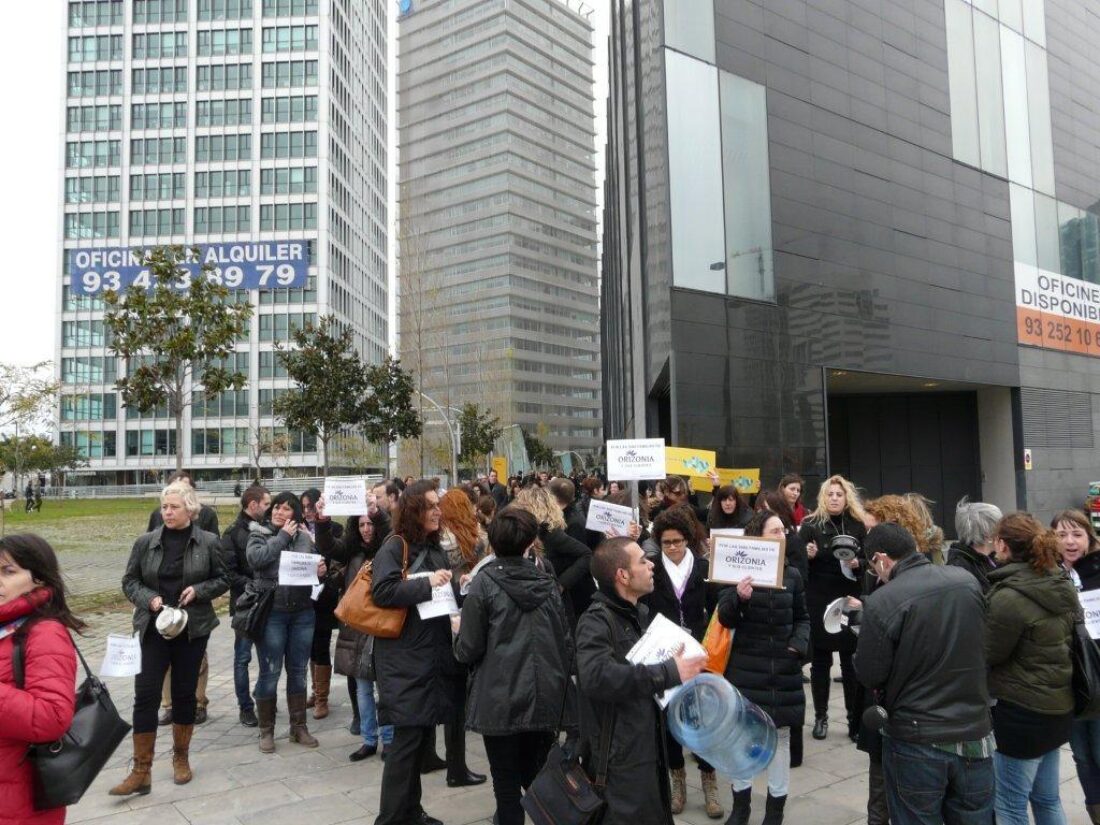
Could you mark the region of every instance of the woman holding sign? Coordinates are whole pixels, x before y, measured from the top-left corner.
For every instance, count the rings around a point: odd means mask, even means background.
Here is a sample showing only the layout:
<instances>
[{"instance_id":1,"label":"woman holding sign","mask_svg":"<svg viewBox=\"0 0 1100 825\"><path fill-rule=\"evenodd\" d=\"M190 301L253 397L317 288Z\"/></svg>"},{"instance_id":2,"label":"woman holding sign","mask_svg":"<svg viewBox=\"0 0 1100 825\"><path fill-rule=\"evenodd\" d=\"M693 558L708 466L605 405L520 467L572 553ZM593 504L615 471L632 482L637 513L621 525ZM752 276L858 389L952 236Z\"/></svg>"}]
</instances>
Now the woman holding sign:
<instances>
[{"instance_id":1,"label":"woman holding sign","mask_svg":"<svg viewBox=\"0 0 1100 825\"><path fill-rule=\"evenodd\" d=\"M805 696L801 678L801 664L810 644L810 619L806 608L804 583L797 569L786 563L783 572L783 589L754 587L752 578L748 577L723 592L718 603L718 618L722 625L734 630L726 677L746 698L755 703L772 718L779 733L777 751L767 770L768 792L764 822L768 825L781 825L789 787L790 771L790 729L804 725ZM785 542L785 525L778 515L760 510L746 526L746 535ZM747 780L733 783L733 811L728 823L732 825L748 825L753 784Z\"/></svg>"},{"instance_id":2,"label":"woman holding sign","mask_svg":"<svg viewBox=\"0 0 1100 825\"><path fill-rule=\"evenodd\" d=\"M313 539L303 525L304 515L300 500L292 492L281 492L275 496L263 521L251 524L246 557L260 585L275 589L273 605L258 647L260 671L254 692L260 734L259 751L272 754L275 750L274 734L277 685L284 662L287 670L286 698L290 722L290 740L311 748L318 746L318 741L310 735L306 721L306 670L309 662L315 623L312 590L327 570L324 560L315 549ZM304 570L283 563L283 554L303 554L295 559L288 556L286 560L292 562L312 554L317 563L307 558Z\"/></svg>"}]
</instances>

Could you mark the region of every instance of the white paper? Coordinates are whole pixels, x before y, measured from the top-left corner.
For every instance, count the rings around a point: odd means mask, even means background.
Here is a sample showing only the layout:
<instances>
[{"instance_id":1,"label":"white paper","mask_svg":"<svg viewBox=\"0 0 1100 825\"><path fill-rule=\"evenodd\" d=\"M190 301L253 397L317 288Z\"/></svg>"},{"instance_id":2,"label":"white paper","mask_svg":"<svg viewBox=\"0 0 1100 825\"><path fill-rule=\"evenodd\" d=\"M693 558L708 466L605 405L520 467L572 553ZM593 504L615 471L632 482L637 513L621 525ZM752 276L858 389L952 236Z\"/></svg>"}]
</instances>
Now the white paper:
<instances>
[{"instance_id":1,"label":"white paper","mask_svg":"<svg viewBox=\"0 0 1100 825\"><path fill-rule=\"evenodd\" d=\"M323 590L323 585L320 584L312 586L311 591L311 601L317 601Z\"/></svg>"},{"instance_id":2,"label":"white paper","mask_svg":"<svg viewBox=\"0 0 1100 825\"><path fill-rule=\"evenodd\" d=\"M709 575L711 581L736 584L746 577L752 577L756 586L767 586L776 587L776 583L783 581L780 568L781 544L777 541L753 537L719 537L714 539L714 544Z\"/></svg>"},{"instance_id":3,"label":"white paper","mask_svg":"<svg viewBox=\"0 0 1100 825\"><path fill-rule=\"evenodd\" d=\"M685 630L658 612L643 635L627 654L626 659L631 663L651 665L661 663L673 657L683 644L683 654L690 658L704 658L708 655L701 644ZM661 708L665 708L676 688L671 688L659 696L654 697Z\"/></svg>"},{"instance_id":4,"label":"white paper","mask_svg":"<svg viewBox=\"0 0 1100 825\"><path fill-rule=\"evenodd\" d=\"M1093 590L1078 593L1079 600L1084 613L1084 619L1089 635L1092 639L1100 639L1100 590Z\"/></svg>"},{"instance_id":5,"label":"white paper","mask_svg":"<svg viewBox=\"0 0 1100 825\"><path fill-rule=\"evenodd\" d=\"M744 528L715 528L710 530L710 534L711 538L725 537L730 538L742 537L745 533Z\"/></svg>"},{"instance_id":6,"label":"white paper","mask_svg":"<svg viewBox=\"0 0 1100 825\"><path fill-rule=\"evenodd\" d=\"M282 586L314 586L319 584L317 573L317 566L322 557L314 554L285 551L280 554L280 562L278 584Z\"/></svg>"},{"instance_id":7,"label":"white paper","mask_svg":"<svg viewBox=\"0 0 1100 825\"><path fill-rule=\"evenodd\" d=\"M418 616L423 620L445 616L456 615L460 612L451 584L448 582L432 588L432 599L417 604ZM410 578L429 577L429 572L413 574Z\"/></svg>"},{"instance_id":8,"label":"white paper","mask_svg":"<svg viewBox=\"0 0 1100 825\"><path fill-rule=\"evenodd\" d=\"M626 535L630 525L634 520L634 512L631 507L609 503L596 499L591 499L586 524L586 529L598 532L602 535L610 531L615 536Z\"/></svg>"},{"instance_id":9,"label":"white paper","mask_svg":"<svg viewBox=\"0 0 1100 825\"><path fill-rule=\"evenodd\" d=\"M367 479L363 477L337 477L326 477L323 492L326 516L344 516L365 515L367 511Z\"/></svg>"},{"instance_id":10,"label":"white paper","mask_svg":"<svg viewBox=\"0 0 1100 825\"><path fill-rule=\"evenodd\" d=\"M663 439L629 439L627 440L610 440L606 442L607 475L609 481L640 480L658 480L666 478L665 457L665 443Z\"/></svg>"},{"instance_id":11,"label":"white paper","mask_svg":"<svg viewBox=\"0 0 1100 825\"><path fill-rule=\"evenodd\" d=\"M99 672L100 677L130 677L140 674L142 666L142 661L140 641L138 634L131 636L119 634L108 634L104 659Z\"/></svg>"}]
</instances>

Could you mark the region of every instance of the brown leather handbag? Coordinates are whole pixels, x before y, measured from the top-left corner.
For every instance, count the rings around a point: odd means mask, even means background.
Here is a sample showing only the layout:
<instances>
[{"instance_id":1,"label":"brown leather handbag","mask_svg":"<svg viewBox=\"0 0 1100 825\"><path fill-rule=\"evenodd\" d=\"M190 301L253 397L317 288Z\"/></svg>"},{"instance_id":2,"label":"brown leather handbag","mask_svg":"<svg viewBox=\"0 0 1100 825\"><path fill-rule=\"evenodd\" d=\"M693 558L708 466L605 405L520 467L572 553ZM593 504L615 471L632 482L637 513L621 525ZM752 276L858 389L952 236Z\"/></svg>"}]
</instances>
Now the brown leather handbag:
<instances>
[{"instance_id":1,"label":"brown leather handbag","mask_svg":"<svg viewBox=\"0 0 1100 825\"><path fill-rule=\"evenodd\" d=\"M400 637L407 615L407 607L386 608L377 606L374 602L372 594L372 562L368 561L363 564L358 573L335 608L335 616L342 623L359 632L380 638L393 639ZM403 546L402 579L406 577L408 568L409 550L408 542L400 536Z\"/></svg>"}]
</instances>

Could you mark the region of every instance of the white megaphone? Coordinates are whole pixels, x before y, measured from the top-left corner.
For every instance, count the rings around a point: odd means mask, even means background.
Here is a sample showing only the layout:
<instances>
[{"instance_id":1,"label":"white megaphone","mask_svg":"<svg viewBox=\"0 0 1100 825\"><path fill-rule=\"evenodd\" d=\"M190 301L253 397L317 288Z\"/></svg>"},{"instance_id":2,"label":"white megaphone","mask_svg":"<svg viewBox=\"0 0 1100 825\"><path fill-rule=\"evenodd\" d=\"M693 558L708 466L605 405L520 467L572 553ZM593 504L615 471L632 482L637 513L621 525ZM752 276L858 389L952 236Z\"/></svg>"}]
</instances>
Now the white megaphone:
<instances>
[{"instance_id":1,"label":"white megaphone","mask_svg":"<svg viewBox=\"0 0 1100 825\"><path fill-rule=\"evenodd\" d=\"M858 636L859 631L858 621L851 621L849 614L858 613L858 609L854 610L848 607L848 597L842 597L835 600L828 605L823 615L823 626L827 633L836 634L846 627Z\"/></svg>"}]
</instances>

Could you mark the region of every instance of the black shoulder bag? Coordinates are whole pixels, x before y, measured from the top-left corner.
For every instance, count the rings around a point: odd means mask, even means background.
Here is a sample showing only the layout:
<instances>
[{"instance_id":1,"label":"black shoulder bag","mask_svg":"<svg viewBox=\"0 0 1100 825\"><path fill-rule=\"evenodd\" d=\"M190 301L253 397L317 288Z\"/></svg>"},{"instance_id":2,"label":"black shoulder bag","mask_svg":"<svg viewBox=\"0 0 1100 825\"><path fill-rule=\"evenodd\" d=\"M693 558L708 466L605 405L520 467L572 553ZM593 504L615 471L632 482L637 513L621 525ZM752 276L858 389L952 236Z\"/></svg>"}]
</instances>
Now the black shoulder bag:
<instances>
[{"instance_id":1,"label":"black shoulder bag","mask_svg":"<svg viewBox=\"0 0 1100 825\"><path fill-rule=\"evenodd\" d=\"M1072 686L1074 697L1074 717L1080 719L1100 719L1100 652L1095 641L1091 639L1083 621L1077 620L1071 635L1070 651L1073 668L1072 675Z\"/></svg>"},{"instance_id":2,"label":"black shoulder bag","mask_svg":"<svg viewBox=\"0 0 1100 825\"><path fill-rule=\"evenodd\" d=\"M520 803L535 825L592 825L600 820L606 804L602 795L607 783L611 741L617 713L612 711L609 719L605 718L598 745L600 762L596 766L596 777L593 782L579 763L578 755L567 752L560 742L571 674L567 671L561 708L555 732L555 739L543 767L527 790ZM614 617L610 616L613 648L617 648L618 636L615 629Z\"/></svg>"},{"instance_id":3,"label":"black shoulder bag","mask_svg":"<svg viewBox=\"0 0 1100 825\"><path fill-rule=\"evenodd\" d=\"M87 676L76 693L75 712L69 730L53 743L31 744L25 757L33 765L34 785L34 805L36 810L47 810L77 803L117 748L130 732L131 726L121 718L103 683L94 676L83 656L74 643L74 647ZM25 624L14 634L12 663L15 686L22 690L25 682L25 648L28 630Z\"/></svg>"},{"instance_id":4,"label":"black shoulder bag","mask_svg":"<svg viewBox=\"0 0 1100 825\"><path fill-rule=\"evenodd\" d=\"M251 579L246 585L243 593L239 596L235 605L235 612L230 624L234 630L256 643L262 641L266 625L272 609L277 585L269 580Z\"/></svg>"}]
</instances>

